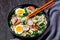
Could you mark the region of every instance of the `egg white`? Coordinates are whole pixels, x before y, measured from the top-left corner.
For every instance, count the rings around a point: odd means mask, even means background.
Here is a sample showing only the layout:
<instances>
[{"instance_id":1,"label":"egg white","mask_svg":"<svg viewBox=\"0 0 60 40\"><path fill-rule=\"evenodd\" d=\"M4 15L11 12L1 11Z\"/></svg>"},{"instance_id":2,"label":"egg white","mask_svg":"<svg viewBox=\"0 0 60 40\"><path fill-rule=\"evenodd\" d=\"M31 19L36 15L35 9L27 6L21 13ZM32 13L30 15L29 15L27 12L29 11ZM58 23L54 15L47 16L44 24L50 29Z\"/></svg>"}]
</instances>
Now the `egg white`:
<instances>
[{"instance_id":1,"label":"egg white","mask_svg":"<svg viewBox=\"0 0 60 40\"><path fill-rule=\"evenodd\" d=\"M21 8L17 8L15 11L15 14L19 15L17 16L22 16L23 14L22 12L22 14L18 14L18 10L23 10L24 14L25 13L25 10Z\"/></svg>"},{"instance_id":2,"label":"egg white","mask_svg":"<svg viewBox=\"0 0 60 40\"><path fill-rule=\"evenodd\" d=\"M16 34L20 34L24 31L22 29L22 32L15 31L17 30L15 29L19 26L21 26L23 29L23 25L20 25L20 24L16 26L15 25L14 30Z\"/></svg>"}]
</instances>

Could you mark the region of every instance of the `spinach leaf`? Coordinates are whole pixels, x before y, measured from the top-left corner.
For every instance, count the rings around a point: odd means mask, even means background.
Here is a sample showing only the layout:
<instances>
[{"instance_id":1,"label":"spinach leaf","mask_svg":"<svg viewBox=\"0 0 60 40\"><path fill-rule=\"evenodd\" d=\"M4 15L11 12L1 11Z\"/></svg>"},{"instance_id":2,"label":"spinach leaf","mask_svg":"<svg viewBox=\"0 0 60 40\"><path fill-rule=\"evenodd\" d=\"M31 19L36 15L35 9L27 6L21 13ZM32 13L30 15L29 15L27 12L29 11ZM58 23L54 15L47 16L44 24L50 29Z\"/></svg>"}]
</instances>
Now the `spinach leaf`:
<instances>
[{"instance_id":1,"label":"spinach leaf","mask_svg":"<svg viewBox=\"0 0 60 40\"><path fill-rule=\"evenodd\" d=\"M11 19L9 23L10 25L11 27L13 25Z\"/></svg>"},{"instance_id":2,"label":"spinach leaf","mask_svg":"<svg viewBox=\"0 0 60 40\"><path fill-rule=\"evenodd\" d=\"M35 32L32 34L37 35L38 35L38 30L35 30L37 31L33 31Z\"/></svg>"},{"instance_id":3,"label":"spinach leaf","mask_svg":"<svg viewBox=\"0 0 60 40\"><path fill-rule=\"evenodd\" d=\"M44 31L46 29L45 26L40 26Z\"/></svg>"},{"instance_id":4,"label":"spinach leaf","mask_svg":"<svg viewBox=\"0 0 60 40\"><path fill-rule=\"evenodd\" d=\"M14 15L12 16L16 16L18 15L14 13L16 12L11 13Z\"/></svg>"},{"instance_id":5,"label":"spinach leaf","mask_svg":"<svg viewBox=\"0 0 60 40\"><path fill-rule=\"evenodd\" d=\"M44 26L46 24L42 23L38 26Z\"/></svg>"},{"instance_id":6,"label":"spinach leaf","mask_svg":"<svg viewBox=\"0 0 60 40\"><path fill-rule=\"evenodd\" d=\"M45 29L45 24L43 23L42 22L39 26L43 29Z\"/></svg>"},{"instance_id":7,"label":"spinach leaf","mask_svg":"<svg viewBox=\"0 0 60 40\"><path fill-rule=\"evenodd\" d=\"M41 12L36 15L40 16L44 13L42 12Z\"/></svg>"},{"instance_id":8,"label":"spinach leaf","mask_svg":"<svg viewBox=\"0 0 60 40\"><path fill-rule=\"evenodd\" d=\"M16 14L13 14L13 16L16 16Z\"/></svg>"},{"instance_id":9,"label":"spinach leaf","mask_svg":"<svg viewBox=\"0 0 60 40\"><path fill-rule=\"evenodd\" d=\"M31 37L28 33L26 36L27 38Z\"/></svg>"},{"instance_id":10,"label":"spinach leaf","mask_svg":"<svg viewBox=\"0 0 60 40\"><path fill-rule=\"evenodd\" d=\"M27 16L28 14L27 10L25 8L25 14L24 12L23 17Z\"/></svg>"}]
</instances>

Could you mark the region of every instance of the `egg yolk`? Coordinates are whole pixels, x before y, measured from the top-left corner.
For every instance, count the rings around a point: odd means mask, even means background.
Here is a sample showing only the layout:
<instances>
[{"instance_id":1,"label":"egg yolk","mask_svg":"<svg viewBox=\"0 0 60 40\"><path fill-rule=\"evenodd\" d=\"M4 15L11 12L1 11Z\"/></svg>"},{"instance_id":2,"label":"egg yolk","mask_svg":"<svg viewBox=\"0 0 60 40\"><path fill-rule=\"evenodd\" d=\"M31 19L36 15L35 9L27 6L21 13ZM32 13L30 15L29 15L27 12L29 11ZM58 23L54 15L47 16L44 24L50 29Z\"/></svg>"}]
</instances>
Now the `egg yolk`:
<instances>
[{"instance_id":1,"label":"egg yolk","mask_svg":"<svg viewBox=\"0 0 60 40\"><path fill-rule=\"evenodd\" d=\"M23 27L22 26L18 26L16 29L17 32L22 32L23 31Z\"/></svg>"},{"instance_id":2,"label":"egg yolk","mask_svg":"<svg viewBox=\"0 0 60 40\"><path fill-rule=\"evenodd\" d=\"M19 14L23 14L24 12L24 10L22 9L20 10L18 10L17 13Z\"/></svg>"}]
</instances>

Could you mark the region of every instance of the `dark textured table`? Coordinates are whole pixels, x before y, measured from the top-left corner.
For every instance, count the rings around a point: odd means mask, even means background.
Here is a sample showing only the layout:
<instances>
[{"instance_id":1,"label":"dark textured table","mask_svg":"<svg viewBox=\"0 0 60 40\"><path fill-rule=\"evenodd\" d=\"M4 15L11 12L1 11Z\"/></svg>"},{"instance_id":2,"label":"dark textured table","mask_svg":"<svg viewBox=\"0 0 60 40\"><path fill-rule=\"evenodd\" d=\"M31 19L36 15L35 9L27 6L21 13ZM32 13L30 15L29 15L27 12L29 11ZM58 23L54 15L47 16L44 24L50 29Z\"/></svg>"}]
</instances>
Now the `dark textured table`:
<instances>
[{"instance_id":1,"label":"dark textured table","mask_svg":"<svg viewBox=\"0 0 60 40\"><path fill-rule=\"evenodd\" d=\"M9 40L14 38L14 37L11 33L9 29L7 20L9 12L13 9L11 8L13 8L18 5L25 4L34 4L38 6L40 6L47 2L49 0L0 0L0 40Z\"/></svg>"}]
</instances>

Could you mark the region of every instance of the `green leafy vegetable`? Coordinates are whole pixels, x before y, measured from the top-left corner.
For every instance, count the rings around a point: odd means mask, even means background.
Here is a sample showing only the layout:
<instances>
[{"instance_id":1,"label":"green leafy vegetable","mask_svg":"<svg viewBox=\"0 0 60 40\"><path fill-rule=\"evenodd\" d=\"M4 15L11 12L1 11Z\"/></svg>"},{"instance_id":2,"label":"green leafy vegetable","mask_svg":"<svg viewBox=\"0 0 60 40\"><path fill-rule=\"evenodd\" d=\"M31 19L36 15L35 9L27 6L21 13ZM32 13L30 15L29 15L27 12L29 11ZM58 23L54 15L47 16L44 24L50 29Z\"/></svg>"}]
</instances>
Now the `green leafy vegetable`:
<instances>
[{"instance_id":1,"label":"green leafy vegetable","mask_svg":"<svg viewBox=\"0 0 60 40\"><path fill-rule=\"evenodd\" d=\"M25 8L25 14L24 12L23 17L27 16L28 14L27 10Z\"/></svg>"},{"instance_id":2,"label":"green leafy vegetable","mask_svg":"<svg viewBox=\"0 0 60 40\"><path fill-rule=\"evenodd\" d=\"M38 30L35 30L37 31L33 31L35 32L32 34L37 35L38 35Z\"/></svg>"},{"instance_id":3,"label":"green leafy vegetable","mask_svg":"<svg viewBox=\"0 0 60 40\"><path fill-rule=\"evenodd\" d=\"M9 22L10 26L14 25L12 23L12 21Z\"/></svg>"},{"instance_id":4,"label":"green leafy vegetable","mask_svg":"<svg viewBox=\"0 0 60 40\"><path fill-rule=\"evenodd\" d=\"M44 13L42 12L41 12L36 15L40 16Z\"/></svg>"},{"instance_id":5,"label":"green leafy vegetable","mask_svg":"<svg viewBox=\"0 0 60 40\"><path fill-rule=\"evenodd\" d=\"M46 24L42 23L38 26L44 26Z\"/></svg>"},{"instance_id":6,"label":"green leafy vegetable","mask_svg":"<svg viewBox=\"0 0 60 40\"><path fill-rule=\"evenodd\" d=\"M31 37L28 33L26 36L27 37L29 37L27 38Z\"/></svg>"},{"instance_id":7,"label":"green leafy vegetable","mask_svg":"<svg viewBox=\"0 0 60 40\"><path fill-rule=\"evenodd\" d=\"M45 29L45 24L43 23L42 22L39 26L43 29Z\"/></svg>"},{"instance_id":8,"label":"green leafy vegetable","mask_svg":"<svg viewBox=\"0 0 60 40\"><path fill-rule=\"evenodd\" d=\"M42 27L43 30L45 30L45 27Z\"/></svg>"},{"instance_id":9,"label":"green leafy vegetable","mask_svg":"<svg viewBox=\"0 0 60 40\"><path fill-rule=\"evenodd\" d=\"M23 22L24 25L28 23L27 22L25 19Z\"/></svg>"},{"instance_id":10,"label":"green leafy vegetable","mask_svg":"<svg viewBox=\"0 0 60 40\"><path fill-rule=\"evenodd\" d=\"M12 12L13 16L17 16L18 15L13 12L13 14Z\"/></svg>"},{"instance_id":11,"label":"green leafy vegetable","mask_svg":"<svg viewBox=\"0 0 60 40\"><path fill-rule=\"evenodd\" d=\"M16 16L16 14L12 14L15 16Z\"/></svg>"}]
</instances>

